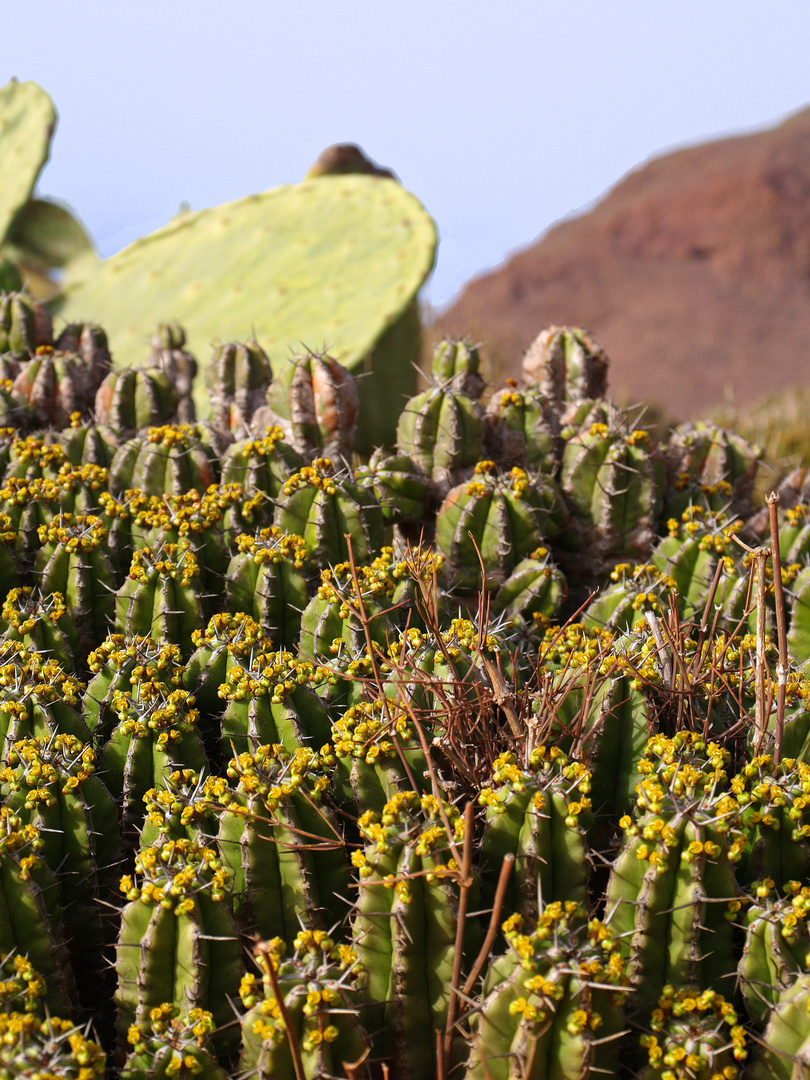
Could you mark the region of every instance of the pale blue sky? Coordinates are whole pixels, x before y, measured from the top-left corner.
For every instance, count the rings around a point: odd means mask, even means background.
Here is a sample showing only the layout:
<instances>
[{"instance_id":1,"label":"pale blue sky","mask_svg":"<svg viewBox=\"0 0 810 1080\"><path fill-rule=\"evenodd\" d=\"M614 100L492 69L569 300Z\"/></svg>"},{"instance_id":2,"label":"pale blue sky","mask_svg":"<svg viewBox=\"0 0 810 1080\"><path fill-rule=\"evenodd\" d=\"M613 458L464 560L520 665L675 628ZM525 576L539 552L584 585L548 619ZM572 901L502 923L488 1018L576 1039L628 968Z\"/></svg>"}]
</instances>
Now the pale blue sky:
<instances>
[{"instance_id":1,"label":"pale blue sky","mask_svg":"<svg viewBox=\"0 0 810 1080\"><path fill-rule=\"evenodd\" d=\"M565 3L458 0L229 0L140 0L136 3L41 0L5 6L0 54L0 84L12 75L37 81L51 94L61 115L59 129L39 191L71 202L106 255L166 222L184 199L197 209L300 178L324 146L337 141L357 141L378 161L393 168L436 219L441 235L438 264L426 296L434 305L444 305L467 280L536 238L554 222L590 204L635 165L670 148L768 125L810 102L810 3L800 0L680 0L569 0Z\"/></svg>"}]
</instances>

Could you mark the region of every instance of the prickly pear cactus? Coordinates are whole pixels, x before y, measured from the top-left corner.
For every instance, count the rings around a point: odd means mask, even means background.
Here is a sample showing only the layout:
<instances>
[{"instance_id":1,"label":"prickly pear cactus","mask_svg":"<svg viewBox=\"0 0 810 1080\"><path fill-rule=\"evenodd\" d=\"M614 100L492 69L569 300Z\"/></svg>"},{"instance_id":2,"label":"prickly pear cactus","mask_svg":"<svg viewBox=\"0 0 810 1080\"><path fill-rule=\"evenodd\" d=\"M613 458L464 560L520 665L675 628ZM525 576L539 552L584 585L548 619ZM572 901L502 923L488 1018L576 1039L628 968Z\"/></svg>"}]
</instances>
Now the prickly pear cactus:
<instances>
[{"instance_id":1,"label":"prickly pear cactus","mask_svg":"<svg viewBox=\"0 0 810 1080\"><path fill-rule=\"evenodd\" d=\"M16 216L25 206L32 194L39 174L49 156L51 138L56 125L57 115L51 98L34 81L21 82L14 78L0 88L0 245L4 242Z\"/></svg>"},{"instance_id":2,"label":"prickly pear cactus","mask_svg":"<svg viewBox=\"0 0 810 1080\"><path fill-rule=\"evenodd\" d=\"M67 281L58 314L69 321L92 313L106 328L118 364L140 363L143 338L156 322L178 319L186 329L190 348L197 351L213 340L238 341L252 333L270 359L278 383L286 390L293 374L284 361L305 342L317 348L327 344L333 357L352 372L371 374L359 383L362 420L358 450L369 453L375 445L392 443L398 402L414 392L420 326L413 299L434 264L436 228L418 201L393 180L353 175L327 176L278 188L219 207L179 216L163 228Z\"/></svg>"}]
</instances>

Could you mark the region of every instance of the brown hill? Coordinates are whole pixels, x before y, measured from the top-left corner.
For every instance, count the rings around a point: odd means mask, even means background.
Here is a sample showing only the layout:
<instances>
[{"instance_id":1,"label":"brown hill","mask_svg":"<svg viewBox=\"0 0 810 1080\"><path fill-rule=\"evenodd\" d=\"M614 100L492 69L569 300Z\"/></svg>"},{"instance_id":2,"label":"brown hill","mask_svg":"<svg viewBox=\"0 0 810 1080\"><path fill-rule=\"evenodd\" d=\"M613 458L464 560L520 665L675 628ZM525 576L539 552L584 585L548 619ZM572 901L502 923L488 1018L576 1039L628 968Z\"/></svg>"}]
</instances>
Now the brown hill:
<instances>
[{"instance_id":1,"label":"brown hill","mask_svg":"<svg viewBox=\"0 0 810 1080\"><path fill-rule=\"evenodd\" d=\"M473 280L436 324L442 334L471 335L488 345L492 367L502 374L518 374L522 353L540 329L550 324L576 324L588 328L611 356L611 391L624 399L658 402L673 416L694 416L732 397L738 406L810 379L810 113L806 108L774 129L706 144L668 154L627 175L591 212L560 224L494 272Z\"/></svg>"}]
</instances>

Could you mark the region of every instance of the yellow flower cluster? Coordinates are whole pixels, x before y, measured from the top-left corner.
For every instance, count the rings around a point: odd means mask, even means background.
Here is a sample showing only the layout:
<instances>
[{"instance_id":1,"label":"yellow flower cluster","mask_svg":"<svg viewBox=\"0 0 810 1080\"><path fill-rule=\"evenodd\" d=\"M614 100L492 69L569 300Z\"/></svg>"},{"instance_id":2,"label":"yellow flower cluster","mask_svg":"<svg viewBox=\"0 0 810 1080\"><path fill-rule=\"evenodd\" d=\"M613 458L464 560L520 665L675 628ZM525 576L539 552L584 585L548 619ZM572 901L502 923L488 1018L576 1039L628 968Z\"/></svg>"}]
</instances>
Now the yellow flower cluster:
<instances>
[{"instance_id":1,"label":"yellow flower cluster","mask_svg":"<svg viewBox=\"0 0 810 1080\"><path fill-rule=\"evenodd\" d=\"M134 1053L155 1059L162 1050L170 1048L171 1058L165 1067L168 1075L175 1075L184 1071L193 1076L203 1071L204 1065L196 1051L203 1049L214 1029L212 1014L200 1008L196 1008L182 1012L178 1006L171 1003L164 1003L150 1010L146 1019L129 1027L126 1037Z\"/></svg>"},{"instance_id":2,"label":"yellow flower cluster","mask_svg":"<svg viewBox=\"0 0 810 1080\"><path fill-rule=\"evenodd\" d=\"M138 852L135 859L135 877L126 874L120 881L119 890L130 901L138 900L150 906L158 905L178 916L196 911L195 896L203 890L209 891L212 900L220 903L225 901L230 887L230 873L224 866L216 851L197 840L180 839L166 841L158 847L145 848Z\"/></svg>"},{"instance_id":3,"label":"yellow flower cluster","mask_svg":"<svg viewBox=\"0 0 810 1080\"><path fill-rule=\"evenodd\" d=\"M241 656L248 654L256 647L261 647L268 651L272 651L272 643L266 636L260 624L250 616L242 612L234 613L225 612L213 615L204 630L195 630L192 634L192 641L196 648L207 646L215 650L224 645L231 654Z\"/></svg>"},{"instance_id":4,"label":"yellow flower cluster","mask_svg":"<svg viewBox=\"0 0 810 1080\"><path fill-rule=\"evenodd\" d=\"M661 1080L692 1080L698 1074L714 1080L734 1080L739 1074L738 1064L748 1057L745 1030L740 1024L734 1006L713 990L676 990L671 986L666 986L650 1021L652 1033L641 1037L640 1044L647 1050L650 1066L659 1073Z\"/></svg>"},{"instance_id":5,"label":"yellow flower cluster","mask_svg":"<svg viewBox=\"0 0 810 1080\"><path fill-rule=\"evenodd\" d=\"M106 1054L96 1043L86 1038L84 1033L70 1021L56 1017L40 1018L29 1013L13 1013L0 1013L0 1043L4 1051L4 1058L24 1060L25 1064L20 1074L47 1080L70 1076L78 1080L94 1080L105 1076Z\"/></svg>"},{"instance_id":6,"label":"yellow flower cluster","mask_svg":"<svg viewBox=\"0 0 810 1080\"><path fill-rule=\"evenodd\" d=\"M117 690L112 693L112 709L118 717L120 731L125 735L140 739L153 738L157 735L156 744L158 750L165 751L171 743L179 742L193 727L199 718L198 710L194 708L196 698L186 690L178 689L167 692L166 687L159 683L150 684L140 683L136 689L136 693L130 694Z\"/></svg>"},{"instance_id":7,"label":"yellow flower cluster","mask_svg":"<svg viewBox=\"0 0 810 1080\"><path fill-rule=\"evenodd\" d=\"M570 1034L577 1034L585 1029L596 1030L602 1023L602 1016L591 1007L594 988L615 988L614 1001L620 1003L629 984L620 948L608 927L598 919L588 920L586 911L577 903L559 901L547 905L530 933L523 933L524 917L515 913L502 924L505 937L523 972L519 984L522 993L510 1007L510 1013L532 1028L544 1024L570 990L579 1007L572 1011L565 1024ZM569 987L571 978L576 978L575 986Z\"/></svg>"},{"instance_id":8,"label":"yellow flower cluster","mask_svg":"<svg viewBox=\"0 0 810 1080\"><path fill-rule=\"evenodd\" d=\"M25 808L30 811L40 802L52 807L57 801L55 789L59 789L64 795L74 791L94 772L96 762L94 749L70 734L58 734L47 739L36 737L18 740L7 752L5 764L0 770L0 780L12 790L25 792Z\"/></svg>"},{"instance_id":9,"label":"yellow flower cluster","mask_svg":"<svg viewBox=\"0 0 810 1080\"><path fill-rule=\"evenodd\" d=\"M325 458L316 458L312 463L290 476L282 487L282 496L288 496L305 486L311 486L330 495L336 494L337 488L334 478L335 472L332 460Z\"/></svg>"},{"instance_id":10,"label":"yellow flower cluster","mask_svg":"<svg viewBox=\"0 0 810 1080\"><path fill-rule=\"evenodd\" d=\"M24 1012L34 1012L39 1010L47 989L45 980L32 966L27 957L17 954L1 953L0 958L0 1010L5 1013L9 1006L22 1005Z\"/></svg>"},{"instance_id":11,"label":"yellow flower cluster","mask_svg":"<svg viewBox=\"0 0 810 1080\"><path fill-rule=\"evenodd\" d=\"M296 569L301 569L306 563L308 556L308 548L303 538L295 534L288 533L275 526L261 529L255 536L243 533L236 537L237 550L241 553L248 552L252 555L258 565L265 563L278 564L285 561L290 561Z\"/></svg>"},{"instance_id":12,"label":"yellow flower cluster","mask_svg":"<svg viewBox=\"0 0 810 1080\"><path fill-rule=\"evenodd\" d=\"M40 654L28 649L21 642L4 642L0 654L0 687L3 691L3 711L14 715L21 720L27 716L29 702L43 706L56 701L62 701L73 707L79 706L85 688L81 682L64 671L55 659L44 659Z\"/></svg>"},{"instance_id":13,"label":"yellow flower cluster","mask_svg":"<svg viewBox=\"0 0 810 1080\"><path fill-rule=\"evenodd\" d=\"M393 701L362 702L350 707L332 726L332 740L335 753L340 757L353 757L370 764L397 756L393 735L397 737L401 745L408 745L417 739L406 712Z\"/></svg>"},{"instance_id":14,"label":"yellow flower cluster","mask_svg":"<svg viewBox=\"0 0 810 1080\"><path fill-rule=\"evenodd\" d=\"M28 635L34 630L41 619L45 619L55 626L67 613L63 594L55 591L45 596L29 587L10 589L2 606L2 619L20 635Z\"/></svg>"},{"instance_id":15,"label":"yellow flower cluster","mask_svg":"<svg viewBox=\"0 0 810 1080\"><path fill-rule=\"evenodd\" d=\"M59 544L69 552L92 550L103 546L107 537L107 531L101 519L95 515L74 515L61 511L48 525L40 525L37 530L38 536L41 544Z\"/></svg>"},{"instance_id":16,"label":"yellow flower cluster","mask_svg":"<svg viewBox=\"0 0 810 1080\"><path fill-rule=\"evenodd\" d=\"M266 653L262 652L248 658L244 663L238 660L227 672L226 681L218 689L218 696L229 701L239 701L268 696L272 704L282 704L298 686L310 685L316 678L316 667L309 661L297 659L293 653L282 651Z\"/></svg>"},{"instance_id":17,"label":"yellow flower cluster","mask_svg":"<svg viewBox=\"0 0 810 1080\"><path fill-rule=\"evenodd\" d=\"M128 577L134 580L145 582L154 574L169 577L173 580L179 580L182 586L188 586L192 580L199 578L199 568L197 559L188 540L183 540L176 544L172 543L161 544L156 548L146 547L136 550L133 554Z\"/></svg>"}]
</instances>

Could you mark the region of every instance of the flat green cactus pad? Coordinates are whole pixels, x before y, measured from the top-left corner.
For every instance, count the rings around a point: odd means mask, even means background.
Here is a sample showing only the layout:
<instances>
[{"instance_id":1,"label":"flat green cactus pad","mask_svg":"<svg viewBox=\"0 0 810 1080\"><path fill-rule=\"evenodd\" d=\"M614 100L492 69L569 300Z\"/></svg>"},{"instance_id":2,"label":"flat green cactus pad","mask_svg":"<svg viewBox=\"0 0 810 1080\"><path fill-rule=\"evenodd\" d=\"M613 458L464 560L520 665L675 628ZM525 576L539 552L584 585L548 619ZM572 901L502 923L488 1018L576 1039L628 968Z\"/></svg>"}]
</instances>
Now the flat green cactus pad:
<instances>
[{"instance_id":1,"label":"flat green cactus pad","mask_svg":"<svg viewBox=\"0 0 810 1080\"><path fill-rule=\"evenodd\" d=\"M48 159L51 139L57 120L56 110L48 94L33 82L21 82L13 79L0 88L0 243L5 238L15 217L28 201L33 191L40 172Z\"/></svg>"},{"instance_id":2,"label":"flat green cactus pad","mask_svg":"<svg viewBox=\"0 0 810 1080\"><path fill-rule=\"evenodd\" d=\"M7 237L7 248L19 256L20 261L45 273L52 268L64 269L73 260L94 255L94 246L84 228L67 207L52 200L30 199L16 216Z\"/></svg>"},{"instance_id":3,"label":"flat green cactus pad","mask_svg":"<svg viewBox=\"0 0 810 1080\"><path fill-rule=\"evenodd\" d=\"M392 440L394 418L414 385L419 323L414 317L416 293L432 268L437 240L435 225L418 200L394 180L352 175L326 176L278 188L219 207L180 215L161 229L93 267L86 265L69 281L56 313L67 321L95 320L106 329L116 366L144 363L150 332L155 324L177 319L186 329L188 347L204 360L213 341L257 339L268 355L277 381L284 383L289 359L304 348L324 349L355 374L372 372L372 379L359 379L361 398L372 429L364 432L374 441Z\"/></svg>"}]
</instances>

